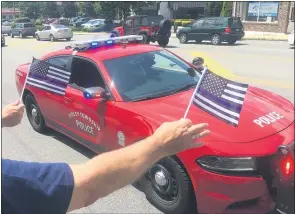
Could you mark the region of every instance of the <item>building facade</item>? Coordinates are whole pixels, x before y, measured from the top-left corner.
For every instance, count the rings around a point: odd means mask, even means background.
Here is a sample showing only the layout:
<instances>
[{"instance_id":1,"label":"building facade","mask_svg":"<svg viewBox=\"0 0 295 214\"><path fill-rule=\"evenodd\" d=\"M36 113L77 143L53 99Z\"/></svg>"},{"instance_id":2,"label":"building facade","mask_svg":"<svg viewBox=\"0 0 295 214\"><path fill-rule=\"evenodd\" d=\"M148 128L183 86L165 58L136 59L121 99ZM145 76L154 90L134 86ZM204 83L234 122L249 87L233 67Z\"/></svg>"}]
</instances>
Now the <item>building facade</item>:
<instances>
[{"instance_id":1,"label":"building facade","mask_svg":"<svg viewBox=\"0 0 295 214\"><path fill-rule=\"evenodd\" d=\"M172 2L160 2L159 5L158 15L162 15L164 18L169 19L198 19L204 16L204 10L205 2L197 1L190 1L174 2L170 1Z\"/></svg>"},{"instance_id":2,"label":"building facade","mask_svg":"<svg viewBox=\"0 0 295 214\"><path fill-rule=\"evenodd\" d=\"M16 8L2 8L1 12L1 16L2 20L14 20L15 18L19 18L20 14L21 14L20 9Z\"/></svg>"},{"instance_id":3,"label":"building facade","mask_svg":"<svg viewBox=\"0 0 295 214\"><path fill-rule=\"evenodd\" d=\"M233 2L233 16L240 17L243 23L246 32L247 31L272 32L279 33L286 33L294 28L294 2L261 2L255 1L257 2ZM292 5L293 7L293 13L292 10Z\"/></svg>"}]
</instances>

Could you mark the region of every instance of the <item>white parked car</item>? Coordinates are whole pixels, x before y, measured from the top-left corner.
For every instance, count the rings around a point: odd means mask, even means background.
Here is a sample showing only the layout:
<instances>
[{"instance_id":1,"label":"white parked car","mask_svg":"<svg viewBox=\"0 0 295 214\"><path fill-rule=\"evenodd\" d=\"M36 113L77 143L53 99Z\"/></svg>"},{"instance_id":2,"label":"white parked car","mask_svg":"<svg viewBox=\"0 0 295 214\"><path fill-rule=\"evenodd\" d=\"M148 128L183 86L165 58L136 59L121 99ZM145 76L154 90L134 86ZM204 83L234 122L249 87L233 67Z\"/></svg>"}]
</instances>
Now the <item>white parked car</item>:
<instances>
[{"instance_id":1,"label":"white parked car","mask_svg":"<svg viewBox=\"0 0 295 214\"><path fill-rule=\"evenodd\" d=\"M66 26L59 24L51 24L49 25L44 25L43 28L35 33L35 38L38 40L48 40L53 41L61 39L65 39L68 41L70 41L73 36L73 33L71 29Z\"/></svg>"},{"instance_id":2,"label":"white parked car","mask_svg":"<svg viewBox=\"0 0 295 214\"><path fill-rule=\"evenodd\" d=\"M1 30L2 34L5 34L10 35L11 31L12 26L11 28L12 22L4 22L3 24L2 22Z\"/></svg>"},{"instance_id":3,"label":"white parked car","mask_svg":"<svg viewBox=\"0 0 295 214\"><path fill-rule=\"evenodd\" d=\"M295 43L294 36L294 30L289 34L288 38L288 42L292 48L293 46L294 48L294 41Z\"/></svg>"},{"instance_id":4,"label":"white parked car","mask_svg":"<svg viewBox=\"0 0 295 214\"><path fill-rule=\"evenodd\" d=\"M90 20L86 23L81 25L83 29L84 28L90 28L97 27L105 22L104 21L103 19L93 19L91 20Z\"/></svg>"}]
</instances>

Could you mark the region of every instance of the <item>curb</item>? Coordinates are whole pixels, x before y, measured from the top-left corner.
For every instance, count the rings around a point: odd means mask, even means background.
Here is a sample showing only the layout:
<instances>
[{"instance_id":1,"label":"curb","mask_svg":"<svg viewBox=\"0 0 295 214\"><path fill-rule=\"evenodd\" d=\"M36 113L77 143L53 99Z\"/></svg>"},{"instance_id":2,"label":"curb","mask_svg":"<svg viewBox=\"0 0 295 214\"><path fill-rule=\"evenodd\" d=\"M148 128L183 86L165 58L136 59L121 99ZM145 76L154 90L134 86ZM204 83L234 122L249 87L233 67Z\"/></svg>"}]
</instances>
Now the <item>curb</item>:
<instances>
[{"instance_id":1,"label":"curb","mask_svg":"<svg viewBox=\"0 0 295 214\"><path fill-rule=\"evenodd\" d=\"M249 37L245 36L247 37L242 38L242 40L256 40L273 41L288 41L288 40L287 36L286 38L274 37ZM74 35L107 35L110 33L98 32L89 32L91 33L85 32L73 32ZM176 35L174 34L172 34L170 38L176 38Z\"/></svg>"}]
</instances>

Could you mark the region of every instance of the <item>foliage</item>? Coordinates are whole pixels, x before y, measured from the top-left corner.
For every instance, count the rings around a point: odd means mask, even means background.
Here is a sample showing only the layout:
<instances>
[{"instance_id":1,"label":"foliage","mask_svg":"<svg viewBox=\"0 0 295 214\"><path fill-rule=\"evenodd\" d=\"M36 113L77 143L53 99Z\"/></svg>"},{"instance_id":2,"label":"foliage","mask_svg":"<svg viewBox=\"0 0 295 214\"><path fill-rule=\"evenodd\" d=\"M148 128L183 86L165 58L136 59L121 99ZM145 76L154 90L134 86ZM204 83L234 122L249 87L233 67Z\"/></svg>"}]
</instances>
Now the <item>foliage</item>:
<instances>
[{"instance_id":1,"label":"foliage","mask_svg":"<svg viewBox=\"0 0 295 214\"><path fill-rule=\"evenodd\" d=\"M36 25L38 24L35 25L37 30L40 31L41 30L43 26L41 25Z\"/></svg>"},{"instance_id":2,"label":"foliage","mask_svg":"<svg viewBox=\"0 0 295 214\"><path fill-rule=\"evenodd\" d=\"M73 32L76 31L81 31L82 29L82 27L75 27L71 26L69 27Z\"/></svg>"},{"instance_id":3,"label":"foliage","mask_svg":"<svg viewBox=\"0 0 295 214\"><path fill-rule=\"evenodd\" d=\"M43 12L44 16L50 18L54 18L59 17L58 6L56 2L45 2L45 6Z\"/></svg>"},{"instance_id":4,"label":"foliage","mask_svg":"<svg viewBox=\"0 0 295 214\"><path fill-rule=\"evenodd\" d=\"M35 25L42 25L42 23L40 19L38 19L35 21Z\"/></svg>"},{"instance_id":5,"label":"foliage","mask_svg":"<svg viewBox=\"0 0 295 214\"><path fill-rule=\"evenodd\" d=\"M73 2L67 1L69 2L64 1L62 4L64 8L64 16L65 18L69 18L77 16L78 8L75 2Z\"/></svg>"},{"instance_id":6,"label":"foliage","mask_svg":"<svg viewBox=\"0 0 295 214\"><path fill-rule=\"evenodd\" d=\"M89 17L95 17L96 15L96 13L94 9L94 3L96 2L92 2L88 1L84 3L85 5L85 14Z\"/></svg>"},{"instance_id":7,"label":"foliage","mask_svg":"<svg viewBox=\"0 0 295 214\"><path fill-rule=\"evenodd\" d=\"M212 2L214 1L211 2L207 2L205 3L204 14L205 17L213 17L220 16L220 13L222 9L223 2L216 1Z\"/></svg>"},{"instance_id":8,"label":"foliage","mask_svg":"<svg viewBox=\"0 0 295 214\"><path fill-rule=\"evenodd\" d=\"M232 2L227 1L223 2L222 10L220 16L227 17L232 16L232 12L233 2Z\"/></svg>"}]
</instances>

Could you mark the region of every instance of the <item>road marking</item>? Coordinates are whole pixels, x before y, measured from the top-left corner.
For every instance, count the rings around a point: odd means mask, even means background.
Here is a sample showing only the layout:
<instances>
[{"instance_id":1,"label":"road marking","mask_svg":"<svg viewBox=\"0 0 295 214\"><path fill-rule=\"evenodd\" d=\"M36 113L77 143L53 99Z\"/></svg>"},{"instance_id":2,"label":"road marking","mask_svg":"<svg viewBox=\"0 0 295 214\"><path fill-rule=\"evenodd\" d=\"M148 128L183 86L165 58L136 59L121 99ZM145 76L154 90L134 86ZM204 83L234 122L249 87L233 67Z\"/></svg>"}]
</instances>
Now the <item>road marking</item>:
<instances>
[{"instance_id":1,"label":"road marking","mask_svg":"<svg viewBox=\"0 0 295 214\"><path fill-rule=\"evenodd\" d=\"M211 70L217 74L224 77L232 80L244 82L250 84L256 84L281 88L288 89L294 89L294 84L290 84L280 81L274 81L254 78L242 76L240 75L238 76L234 74L230 71L221 65L221 64L209 57L205 54L201 52L190 52L190 54L194 57L201 57L204 59L205 63L208 67Z\"/></svg>"}]
</instances>

